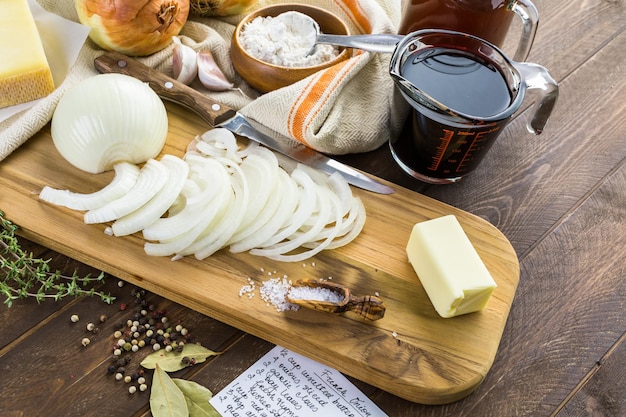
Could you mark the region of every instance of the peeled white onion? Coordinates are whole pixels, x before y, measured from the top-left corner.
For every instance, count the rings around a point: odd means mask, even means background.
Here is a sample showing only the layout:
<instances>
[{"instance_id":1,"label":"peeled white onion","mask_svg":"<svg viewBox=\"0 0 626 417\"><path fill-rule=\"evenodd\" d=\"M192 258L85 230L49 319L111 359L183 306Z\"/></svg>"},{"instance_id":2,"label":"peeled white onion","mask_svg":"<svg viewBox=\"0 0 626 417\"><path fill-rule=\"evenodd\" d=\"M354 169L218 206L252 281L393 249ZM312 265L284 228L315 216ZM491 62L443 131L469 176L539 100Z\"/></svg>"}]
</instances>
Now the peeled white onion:
<instances>
[{"instance_id":1,"label":"peeled white onion","mask_svg":"<svg viewBox=\"0 0 626 417\"><path fill-rule=\"evenodd\" d=\"M164 104L154 91L146 84L130 76L119 74L100 74L84 80L66 92L59 102L52 119L51 132L54 144L61 155L74 166L89 173L99 173L112 169L118 162L141 163L157 156L163 148L168 130L168 120Z\"/></svg>"}]
</instances>

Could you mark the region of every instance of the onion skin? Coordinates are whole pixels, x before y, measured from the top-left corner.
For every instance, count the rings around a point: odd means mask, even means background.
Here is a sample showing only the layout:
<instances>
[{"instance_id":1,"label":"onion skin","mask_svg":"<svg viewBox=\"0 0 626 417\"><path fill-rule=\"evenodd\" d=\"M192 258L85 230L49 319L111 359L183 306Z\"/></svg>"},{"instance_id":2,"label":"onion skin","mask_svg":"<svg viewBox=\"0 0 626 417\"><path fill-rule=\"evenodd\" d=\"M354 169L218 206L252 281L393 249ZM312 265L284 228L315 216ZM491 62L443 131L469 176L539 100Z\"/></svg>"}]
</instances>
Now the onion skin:
<instances>
[{"instance_id":1,"label":"onion skin","mask_svg":"<svg viewBox=\"0 0 626 417\"><path fill-rule=\"evenodd\" d=\"M131 56L147 56L164 49L172 42L172 37L178 35L186 22L189 14L189 0L75 0L75 6L80 22L91 28L89 36L97 45L106 50L115 51Z\"/></svg>"},{"instance_id":2,"label":"onion skin","mask_svg":"<svg viewBox=\"0 0 626 417\"><path fill-rule=\"evenodd\" d=\"M260 2L257 0L190 0L191 13L200 16L228 16L244 14L250 10Z\"/></svg>"}]
</instances>

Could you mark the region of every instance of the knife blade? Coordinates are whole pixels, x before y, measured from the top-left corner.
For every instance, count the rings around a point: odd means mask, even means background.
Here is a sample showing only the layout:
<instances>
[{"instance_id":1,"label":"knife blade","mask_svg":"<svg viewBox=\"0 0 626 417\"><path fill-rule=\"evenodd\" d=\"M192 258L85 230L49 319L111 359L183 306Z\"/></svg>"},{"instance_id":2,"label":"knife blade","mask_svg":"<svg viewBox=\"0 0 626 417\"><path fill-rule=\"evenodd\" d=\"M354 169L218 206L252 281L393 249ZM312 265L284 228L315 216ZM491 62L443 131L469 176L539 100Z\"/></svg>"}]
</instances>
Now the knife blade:
<instances>
[{"instance_id":1,"label":"knife blade","mask_svg":"<svg viewBox=\"0 0 626 417\"><path fill-rule=\"evenodd\" d=\"M351 184L357 187L380 194L393 194L394 189L348 166L271 129L218 102L186 85L136 60L118 52L107 52L94 60L95 68L102 73L118 73L128 75L147 83L161 98L181 105L193 111L212 127L224 127L236 134L255 141L273 150L304 164L324 171L329 174L338 172Z\"/></svg>"}]
</instances>

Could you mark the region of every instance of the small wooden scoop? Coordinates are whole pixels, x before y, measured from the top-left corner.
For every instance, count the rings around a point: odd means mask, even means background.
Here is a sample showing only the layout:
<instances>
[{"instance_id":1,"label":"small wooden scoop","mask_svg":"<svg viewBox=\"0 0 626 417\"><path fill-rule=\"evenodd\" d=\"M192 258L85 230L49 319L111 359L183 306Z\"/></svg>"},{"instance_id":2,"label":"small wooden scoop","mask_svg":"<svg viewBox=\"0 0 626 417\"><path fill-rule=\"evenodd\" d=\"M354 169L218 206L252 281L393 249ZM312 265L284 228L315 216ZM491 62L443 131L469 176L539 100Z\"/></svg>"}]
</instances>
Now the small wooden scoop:
<instances>
[{"instance_id":1,"label":"small wooden scoop","mask_svg":"<svg viewBox=\"0 0 626 417\"><path fill-rule=\"evenodd\" d=\"M348 288L327 281L309 280L299 280L292 288L302 287L327 289L336 295L342 301L323 301L315 299L308 299L290 298L291 290L286 297L286 301L293 304L320 311L331 313L343 313L347 311L351 311L369 320L377 320L383 318L385 313L386 308L383 302L379 297L370 295L359 297L353 296Z\"/></svg>"}]
</instances>

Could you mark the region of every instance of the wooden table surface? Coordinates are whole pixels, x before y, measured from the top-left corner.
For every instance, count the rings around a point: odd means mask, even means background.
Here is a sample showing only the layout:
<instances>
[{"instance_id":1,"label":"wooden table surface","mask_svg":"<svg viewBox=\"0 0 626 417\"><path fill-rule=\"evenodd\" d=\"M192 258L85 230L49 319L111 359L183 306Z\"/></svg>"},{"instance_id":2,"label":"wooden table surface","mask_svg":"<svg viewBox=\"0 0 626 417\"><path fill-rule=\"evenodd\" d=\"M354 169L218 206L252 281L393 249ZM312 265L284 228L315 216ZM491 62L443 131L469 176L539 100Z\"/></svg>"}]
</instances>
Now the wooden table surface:
<instances>
[{"instance_id":1,"label":"wooden table surface","mask_svg":"<svg viewBox=\"0 0 626 417\"><path fill-rule=\"evenodd\" d=\"M543 135L535 138L524 133L529 111L523 112L508 126L477 171L457 185L431 186L411 179L393 164L386 145L369 154L345 156L341 159L371 173L484 218L502 231L515 248L521 267L520 282L494 364L479 389L462 400L445 405L429 406L412 403L352 379L389 416L626 416L626 168L626 6L622 0L594 0L564 3L557 0L535 0L542 20L529 60L545 66L560 84L560 99ZM59 302L20 300L10 308L0 305L0 416L149 416L148 393L130 394L105 371L109 362L108 342L114 328L129 317L130 311L120 309L121 302L133 303L132 286L119 287L116 277L108 277L105 289L119 298L110 306L90 297ZM210 361L179 373L181 377L195 380L217 393L274 346L267 342L150 293L147 298L172 319L180 320L192 331L193 339L224 353ZM54 269L98 273L95 269L24 239L23 245L42 258L51 258ZM87 348L80 346L87 321L96 321L104 313L108 318ZM82 317L78 325L70 323L72 313Z\"/></svg>"}]
</instances>

